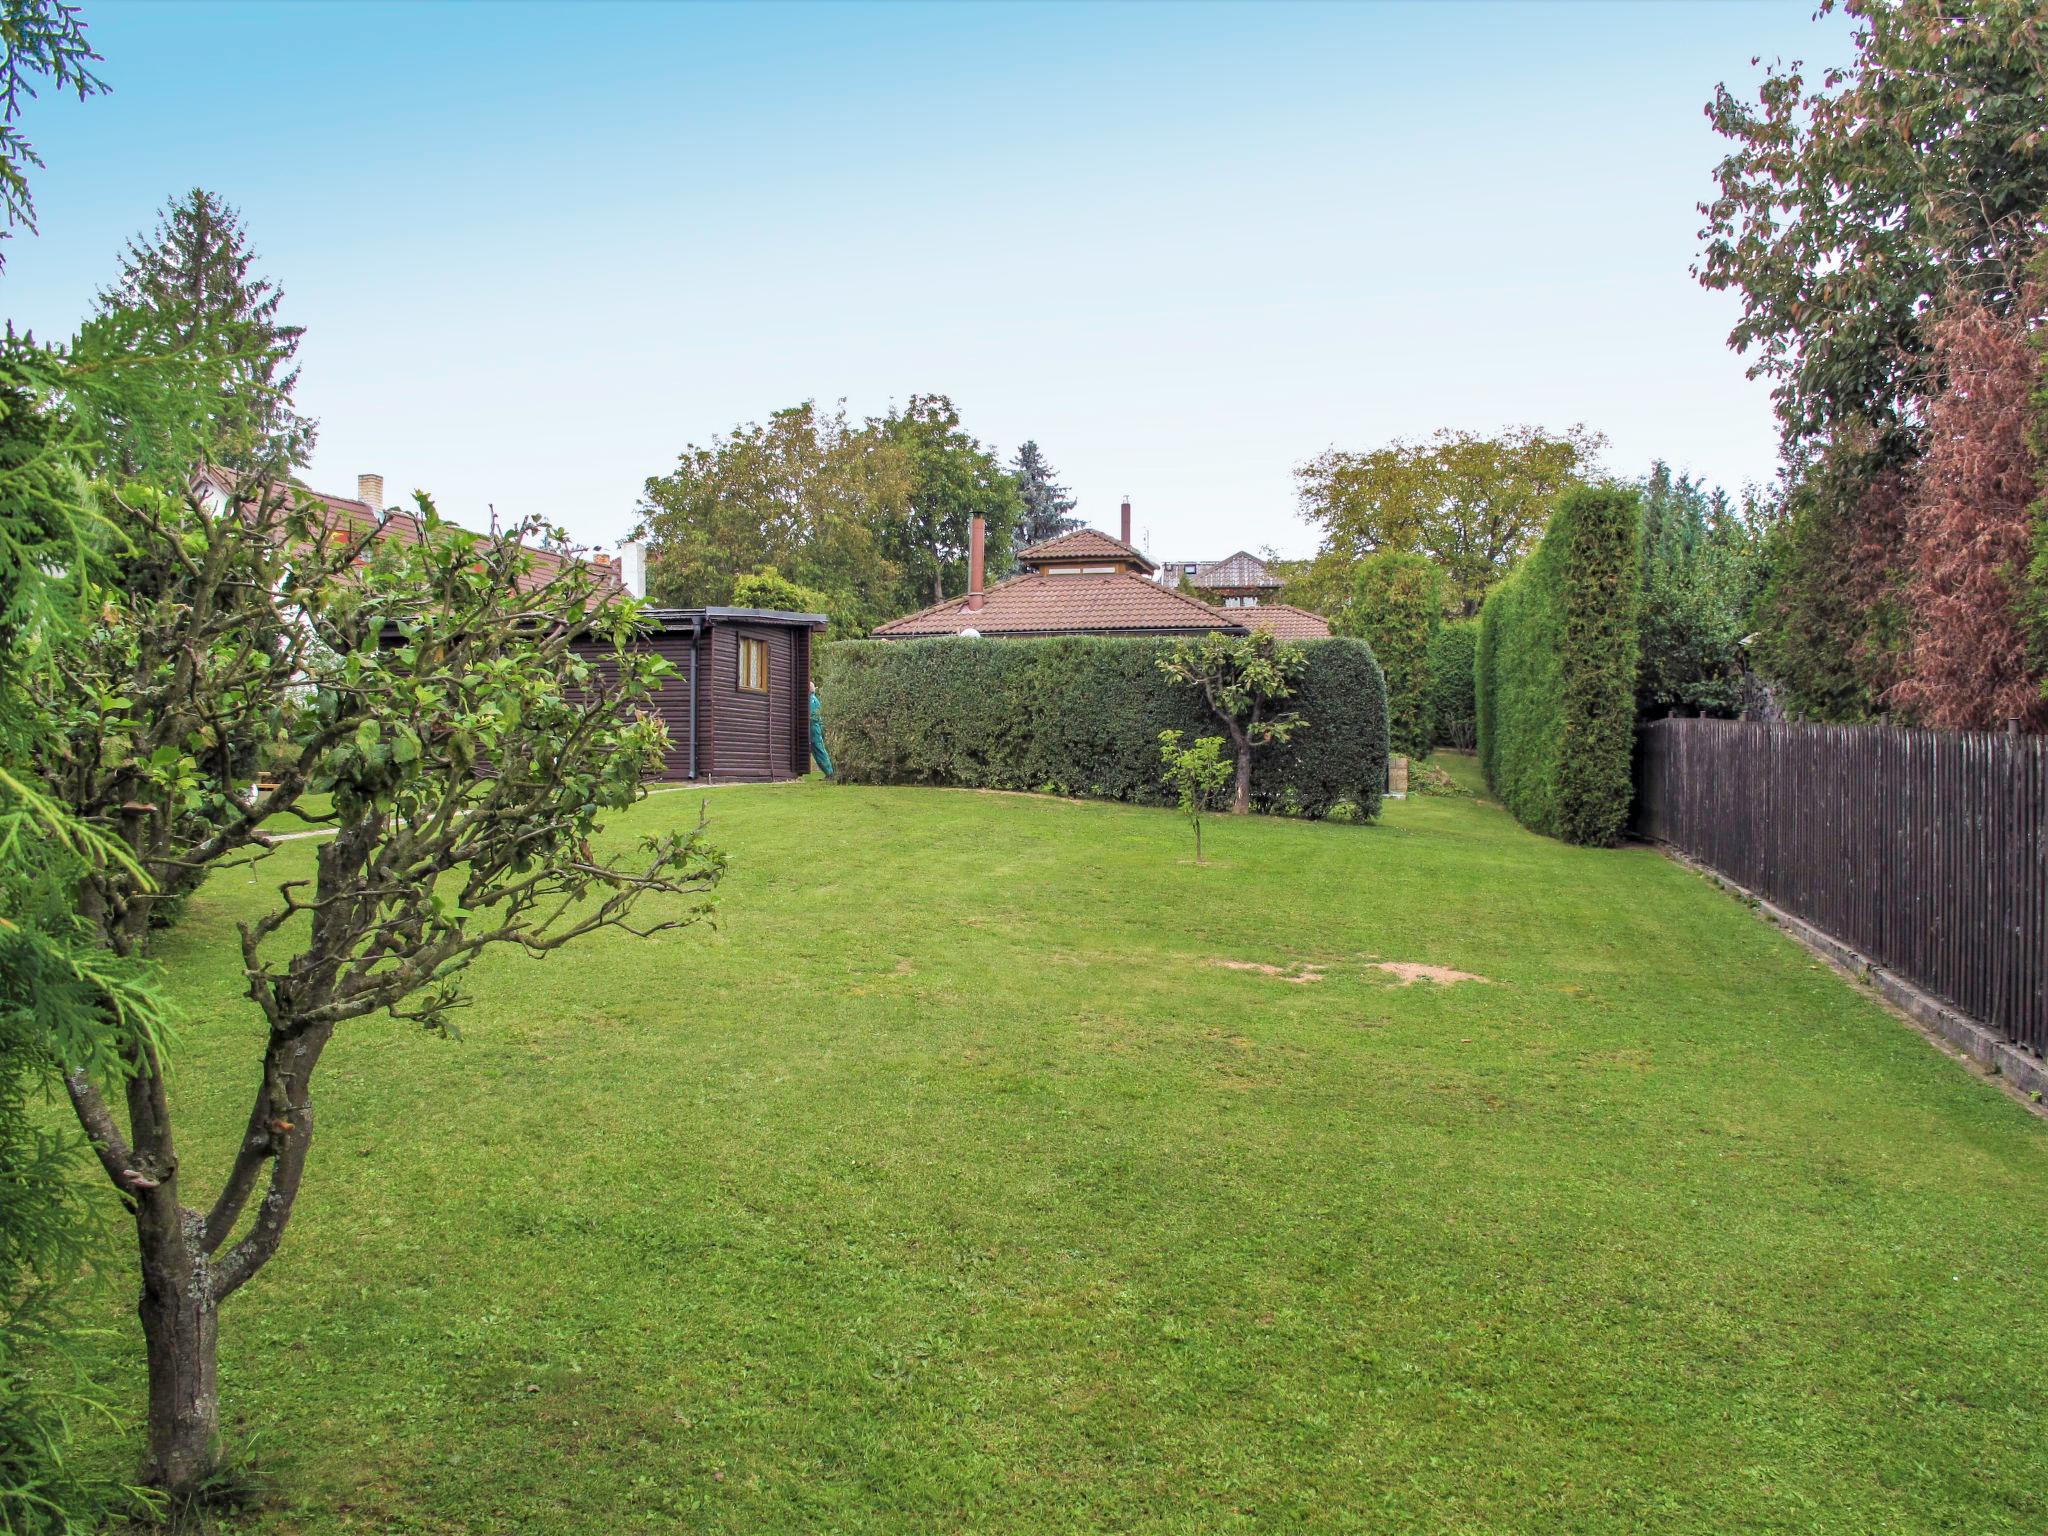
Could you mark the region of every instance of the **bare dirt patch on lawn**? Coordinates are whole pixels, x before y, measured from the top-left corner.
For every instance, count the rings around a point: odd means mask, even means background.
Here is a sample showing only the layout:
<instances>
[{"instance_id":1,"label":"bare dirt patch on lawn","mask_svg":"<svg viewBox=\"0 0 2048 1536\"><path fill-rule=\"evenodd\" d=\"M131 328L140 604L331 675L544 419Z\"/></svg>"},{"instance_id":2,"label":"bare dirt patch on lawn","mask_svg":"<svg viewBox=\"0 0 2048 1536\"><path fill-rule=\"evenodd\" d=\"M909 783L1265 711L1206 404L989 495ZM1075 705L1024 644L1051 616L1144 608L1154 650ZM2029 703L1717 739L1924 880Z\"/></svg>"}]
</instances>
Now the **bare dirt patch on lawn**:
<instances>
[{"instance_id":1,"label":"bare dirt patch on lawn","mask_svg":"<svg viewBox=\"0 0 2048 1536\"><path fill-rule=\"evenodd\" d=\"M1323 978L1323 966L1310 963L1296 963L1283 967L1259 962L1222 959L1213 959L1211 963L1222 968L1255 973L1298 985L1320 982Z\"/></svg>"},{"instance_id":2,"label":"bare dirt patch on lawn","mask_svg":"<svg viewBox=\"0 0 2048 1536\"><path fill-rule=\"evenodd\" d=\"M1383 961L1373 963L1370 968L1387 973L1397 978L1399 986L1408 986L1420 980L1446 985L1469 981L1489 983L1489 979L1474 973L1465 972L1442 966L1412 962Z\"/></svg>"}]
</instances>

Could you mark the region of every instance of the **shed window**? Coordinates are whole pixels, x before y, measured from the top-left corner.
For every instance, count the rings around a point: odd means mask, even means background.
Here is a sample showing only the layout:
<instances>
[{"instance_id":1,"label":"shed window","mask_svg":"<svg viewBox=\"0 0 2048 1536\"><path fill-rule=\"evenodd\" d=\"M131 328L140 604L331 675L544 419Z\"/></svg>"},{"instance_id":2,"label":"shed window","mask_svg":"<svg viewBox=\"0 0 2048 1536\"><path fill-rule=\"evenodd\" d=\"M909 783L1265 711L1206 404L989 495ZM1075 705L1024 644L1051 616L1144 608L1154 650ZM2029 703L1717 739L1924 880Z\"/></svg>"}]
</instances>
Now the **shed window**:
<instances>
[{"instance_id":1,"label":"shed window","mask_svg":"<svg viewBox=\"0 0 2048 1536\"><path fill-rule=\"evenodd\" d=\"M738 670L738 688L743 691L764 692L768 691L768 648L766 640L742 637L739 641Z\"/></svg>"}]
</instances>

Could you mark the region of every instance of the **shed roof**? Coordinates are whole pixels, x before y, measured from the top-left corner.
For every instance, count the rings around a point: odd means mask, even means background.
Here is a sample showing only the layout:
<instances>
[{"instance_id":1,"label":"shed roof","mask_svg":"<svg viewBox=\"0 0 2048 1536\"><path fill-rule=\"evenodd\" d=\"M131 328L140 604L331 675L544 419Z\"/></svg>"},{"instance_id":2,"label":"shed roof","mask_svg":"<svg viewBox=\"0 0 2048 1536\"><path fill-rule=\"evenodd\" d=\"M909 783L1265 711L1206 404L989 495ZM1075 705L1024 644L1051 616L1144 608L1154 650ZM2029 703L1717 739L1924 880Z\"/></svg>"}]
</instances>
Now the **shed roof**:
<instances>
[{"instance_id":1,"label":"shed roof","mask_svg":"<svg viewBox=\"0 0 2048 1536\"><path fill-rule=\"evenodd\" d=\"M716 622L754 622L815 628L821 628L830 623L828 615L782 610L720 606L708 606L696 608L654 608L645 610L644 617L665 631L689 628L692 620L706 619Z\"/></svg>"}]
</instances>

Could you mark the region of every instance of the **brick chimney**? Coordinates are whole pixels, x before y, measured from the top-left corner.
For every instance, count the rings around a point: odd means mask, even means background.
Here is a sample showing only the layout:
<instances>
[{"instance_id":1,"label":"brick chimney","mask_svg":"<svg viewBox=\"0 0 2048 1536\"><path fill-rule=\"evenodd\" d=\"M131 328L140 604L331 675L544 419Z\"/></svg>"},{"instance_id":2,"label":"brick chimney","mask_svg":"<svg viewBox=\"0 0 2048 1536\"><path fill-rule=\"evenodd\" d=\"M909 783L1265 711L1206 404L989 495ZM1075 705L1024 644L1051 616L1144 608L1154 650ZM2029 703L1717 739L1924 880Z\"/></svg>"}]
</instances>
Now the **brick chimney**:
<instances>
[{"instance_id":1,"label":"brick chimney","mask_svg":"<svg viewBox=\"0 0 2048 1536\"><path fill-rule=\"evenodd\" d=\"M985 518L980 515L971 519L969 561L969 589L966 605L967 611L979 611L984 605Z\"/></svg>"},{"instance_id":2,"label":"brick chimney","mask_svg":"<svg viewBox=\"0 0 2048 1536\"><path fill-rule=\"evenodd\" d=\"M1123 543L1130 546L1132 539L1132 512L1130 500L1127 495L1122 502L1121 513L1121 532L1120 536Z\"/></svg>"},{"instance_id":3,"label":"brick chimney","mask_svg":"<svg viewBox=\"0 0 2048 1536\"><path fill-rule=\"evenodd\" d=\"M383 478L381 474L359 474L357 478L357 499L366 504L375 512L382 513L385 509Z\"/></svg>"}]
</instances>

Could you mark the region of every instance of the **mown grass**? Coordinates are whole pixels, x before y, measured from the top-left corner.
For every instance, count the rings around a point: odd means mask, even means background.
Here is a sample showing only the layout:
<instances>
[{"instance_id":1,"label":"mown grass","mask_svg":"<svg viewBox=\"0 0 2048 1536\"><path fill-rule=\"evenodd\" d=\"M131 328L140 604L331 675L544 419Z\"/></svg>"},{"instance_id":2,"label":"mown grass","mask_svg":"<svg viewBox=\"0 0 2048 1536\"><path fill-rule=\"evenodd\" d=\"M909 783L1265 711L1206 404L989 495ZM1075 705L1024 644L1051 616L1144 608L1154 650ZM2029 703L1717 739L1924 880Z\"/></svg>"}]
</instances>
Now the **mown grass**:
<instances>
[{"instance_id":1,"label":"mown grass","mask_svg":"<svg viewBox=\"0 0 2048 1536\"><path fill-rule=\"evenodd\" d=\"M271 1532L2041 1531L2048 1479L2048 1326L2038 1302L2048 1238L2048 1126L1947 1060L1742 907L1649 851L1583 852L1531 836L1480 800L1409 799L1371 828L1214 819L1203 869L1173 813L1016 796L809 784L711 793L712 828L733 859L719 927L486 963L456 1043L376 1020L339 1038L323 1065L314 1164L282 1257L228 1306L221 1373L232 1437L267 1469L274 1501L236 1525ZM237 993L231 922L312 852L301 842L206 887L165 950L189 1017L175 1069L188 1170L217 1176L244 1109L256 1029ZM107 1297L106 1387L132 1405L141 1391L125 1284ZM1487 981L1397 986L1375 959L1447 964ZM698 796L661 794L619 826L620 835L697 814ZM1217 963L1323 968L1305 984ZM92 1447L125 1466L133 1433Z\"/></svg>"}]
</instances>

